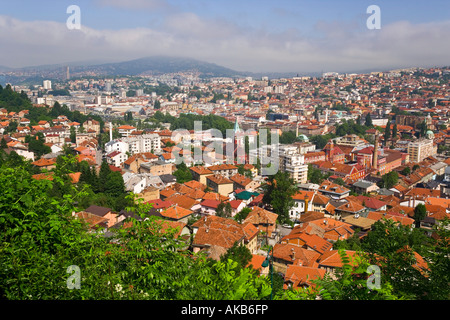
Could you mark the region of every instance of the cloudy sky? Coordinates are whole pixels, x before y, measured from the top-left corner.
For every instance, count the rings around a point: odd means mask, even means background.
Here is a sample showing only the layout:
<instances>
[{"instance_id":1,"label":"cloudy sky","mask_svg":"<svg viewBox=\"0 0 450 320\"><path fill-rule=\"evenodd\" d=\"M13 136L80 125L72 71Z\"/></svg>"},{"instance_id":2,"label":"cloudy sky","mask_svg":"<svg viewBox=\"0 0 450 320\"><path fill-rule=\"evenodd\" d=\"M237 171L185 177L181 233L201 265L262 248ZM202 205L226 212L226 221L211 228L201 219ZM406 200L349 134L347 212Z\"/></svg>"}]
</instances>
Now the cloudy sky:
<instances>
[{"instance_id":1,"label":"cloudy sky","mask_svg":"<svg viewBox=\"0 0 450 320\"><path fill-rule=\"evenodd\" d=\"M128 60L155 55L184 56L215 63L240 71L267 72L324 72L329 71L346 72L376 68L384 70L400 67L450 65L450 0L413 1L399 0L281 0L277 1L255 0L104 0L24 0L8 1L2 0L0 14L0 65L18 67L79 61L111 62ZM366 12L368 7L373 4L379 6L381 13L381 28L373 30L367 29L366 22L371 14ZM68 29L66 22L71 15L66 11L71 4L80 7L80 29Z\"/></svg>"}]
</instances>

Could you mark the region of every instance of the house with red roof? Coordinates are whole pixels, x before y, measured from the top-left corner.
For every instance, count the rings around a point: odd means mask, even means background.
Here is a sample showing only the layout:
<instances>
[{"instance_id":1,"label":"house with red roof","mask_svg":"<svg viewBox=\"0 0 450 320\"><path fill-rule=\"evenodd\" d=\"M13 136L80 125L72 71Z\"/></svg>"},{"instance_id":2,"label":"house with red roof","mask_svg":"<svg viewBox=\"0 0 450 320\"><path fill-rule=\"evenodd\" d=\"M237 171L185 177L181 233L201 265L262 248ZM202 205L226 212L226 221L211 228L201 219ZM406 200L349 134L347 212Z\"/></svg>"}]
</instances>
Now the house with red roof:
<instances>
[{"instance_id":1,"label":"house with red roof","mask_svg":"<svg viewBox=\"0 0 450 320\"><path fill-rule=\"evenodd\" d=\"M283 289L292 289L294 290L299 289L306 288L310 286L315 286L313 280L321 279L325 276L326 270L324 269L313 267L307 267L299 265L288 265L286 271L286 275L285 273L284 280Z\"/></svg>"}]
</instances>

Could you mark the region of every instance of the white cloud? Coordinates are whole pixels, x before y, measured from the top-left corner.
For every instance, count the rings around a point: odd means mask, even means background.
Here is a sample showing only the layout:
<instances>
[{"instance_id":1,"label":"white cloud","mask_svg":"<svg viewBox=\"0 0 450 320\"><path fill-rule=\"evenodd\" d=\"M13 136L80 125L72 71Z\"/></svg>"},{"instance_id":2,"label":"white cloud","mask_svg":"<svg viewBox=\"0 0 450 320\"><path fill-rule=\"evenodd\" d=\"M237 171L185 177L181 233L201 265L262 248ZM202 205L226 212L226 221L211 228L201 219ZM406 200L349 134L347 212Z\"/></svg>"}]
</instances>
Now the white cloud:
<instances>
[{"instance_id":1,"label":"white cloud","mask_svg":"<svg viewBox=\"0 0 450 320\"><path fill-rule=\"evenodd\" d=\"M69 30L64 23L44 21L24 21L6 16L0 16L0 41L5 49L0 51L0 65L19 66L59 63L87 60L119 61L154 55L168 55L187 56L223 65L238 70L261 72L282 71L302 72L327 71L361 70L373 67L379 69L401 66L450 64L448 53L450 49L450 21L416 24L402 21L382 26L381 30L370 30L356 27L350 24L322 23L317 26L321 34L320 38L306 38L296 29L275 33L266 30L244 28L225 20L203 19L192 13L175 13L168 16L160 29L141 28L114 30L99 30L82 26L80 30ZM134 5L139 5L141 1L134 1Z\"/></svg>"}]
</instances>

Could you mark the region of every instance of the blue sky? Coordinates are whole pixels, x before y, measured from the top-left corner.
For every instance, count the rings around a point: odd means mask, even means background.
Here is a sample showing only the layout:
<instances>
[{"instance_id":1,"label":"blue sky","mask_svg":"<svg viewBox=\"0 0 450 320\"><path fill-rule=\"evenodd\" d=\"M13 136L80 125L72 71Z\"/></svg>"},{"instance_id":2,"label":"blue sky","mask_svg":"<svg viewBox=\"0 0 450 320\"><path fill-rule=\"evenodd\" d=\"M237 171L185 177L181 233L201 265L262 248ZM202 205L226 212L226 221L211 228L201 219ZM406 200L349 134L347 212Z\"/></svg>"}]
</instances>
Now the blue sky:
<instances>
[{"instance_id":1,"label":"blue sky","mask_svg":"<svg viewBox=\"0 0 450 320\"><path fill-rule=\"evenodd\" d=\"M333 1L317 0L283 0L279 1L253 0L108 0L43 0L39 1L19 0L2 3L0 15L0 40L8 46L8 52L0 52L0 65L19 66L87 60L126 60L156 54L168 54L185 55L241 70L258 71L305 71L338 69L391 68L403 63L405 67L413 64L432 65L450 64L443 55L449 48L450 1L358 0ZM68 15L65 10L72 4L80 6L82 30L68 31L65 25ZM381 8L381 30L370 30L366 29L367 7L374 4Z\"/></svg>"}]
</instances>

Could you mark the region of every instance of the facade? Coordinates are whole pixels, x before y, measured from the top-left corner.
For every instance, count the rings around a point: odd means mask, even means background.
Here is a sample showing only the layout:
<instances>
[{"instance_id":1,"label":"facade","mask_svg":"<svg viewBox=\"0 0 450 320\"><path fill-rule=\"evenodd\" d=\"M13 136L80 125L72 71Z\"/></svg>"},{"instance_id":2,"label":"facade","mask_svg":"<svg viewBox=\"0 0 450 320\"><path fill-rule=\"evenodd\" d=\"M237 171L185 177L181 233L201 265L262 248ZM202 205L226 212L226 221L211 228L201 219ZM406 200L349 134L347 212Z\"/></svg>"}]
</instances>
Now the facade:
<instances>
[{"instance_id":1,"label":"facade","mask_svg":"<svg viewBox=\"0 0 450 320\"><path fill-rule=\"evenodd\" d=\"M238 169L237 166L229 164L222 164L220 165L215 165L207 167L207 169L211 171L214 174L222 175L228 179L237 174L238 173Z\"/></svg>"},{"instance_id":2,"label":"facade","mask_svg":"<svg viewBox=\"0 0 450 320\"><path fill-rule=\"evenodd\" d=\"M207 183L207 177L213 175L213 172L207 168L203 166L194 166L189 168L191 172L193 179L199 182L204 185L208 184Z\"/></svg>"},{"instance_id":3,"label":"facade","mask_svg":"<svg viewBox=\"0 0 450 320\"><path fill-rule=\"evenodd\" d=\"M128 144L128 150L126 150L132 154L139 153L145 153L149 152L154 153L161 153L161 137L157 134L143 134L145 135L130 136L122 139L122 141Z\"/></svg>"},{"instance_id":4,"label":"facade","mask_svg":"<svg viewBox=\"0 0 450 320\"><path fill-rule=\"evenodd\" d=\"M94 131L96 135L100 134L100 123L96 120L92 119L88 119L83 123L83 127L84 127L86 132L93 131Z\"/></svg>"},{"instance_id":5,"label":"facade","mask_svg":"<svg viewBox=\"0 0 450 320\"><path fill-rule=\"evenodd\" d=\"M215 192L219 193L220 195L227 196L231 193L233 192L233 181L232 181L225 177L218 174L214 174L206 177L206 185L210 188Z\"/></svg>"},{"instance_id":6,"label":"facade","mask_svg":"<svg viewBox=\"0 0 450 320\"><path fill-rule=\"evenodd\" d=\"M304 160L304 155L298 153L298 149L295 147L281 146L279 152L279 169L284 172L288 172L295 183L306 183L307 179L308 167Z\"/></svg>"},{"instance_id":7,"label":"facade","mask_svg":"<svg viewBox=\"0 0 450 320\"><path fill-rule=\"evenodd\" d=\"M420 162L427 157L435 155L437 152L437 147L434 145L433 140L427 139L421 139L419 140L414 142L410 142L407 149L410 158L410 162L414 162L416 163Z\"/></svg>"}]
</instances>

